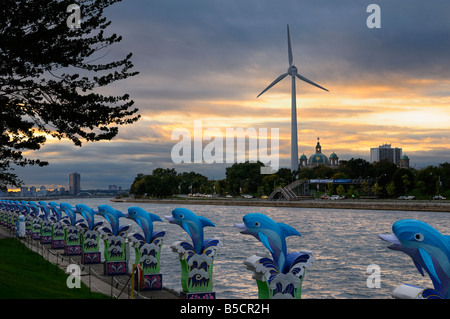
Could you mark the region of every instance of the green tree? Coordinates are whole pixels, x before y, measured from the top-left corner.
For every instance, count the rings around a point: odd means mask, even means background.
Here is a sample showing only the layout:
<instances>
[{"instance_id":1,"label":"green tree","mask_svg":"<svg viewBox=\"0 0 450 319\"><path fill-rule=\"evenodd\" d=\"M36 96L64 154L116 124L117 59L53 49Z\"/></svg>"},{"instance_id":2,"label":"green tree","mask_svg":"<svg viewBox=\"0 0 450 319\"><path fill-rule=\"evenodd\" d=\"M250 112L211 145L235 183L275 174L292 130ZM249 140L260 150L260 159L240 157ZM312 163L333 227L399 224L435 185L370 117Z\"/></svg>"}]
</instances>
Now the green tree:
<instances>
[{"instance_id":1,"label":"green tree","mask_svg":"<svg viewBox=\"0 0 450 319\"><path fill-rule=\"evenodd\" d=\"M277 187L277 183L278 184L284 181L284 180L280 178L277 174L272 174L270 175L265 175L262 180L263 192L264 193L268 195Z\"/></svg>"},{"instance_id":2,"label":"green tree","mask_svg":"<svg viewBox=\"0 0 450 319\"><path fill-rule=\"evenodd\" d=\"M138 74L132 70L131 53L118 60L111 59L107 54L110 46L123 39L115 34L105 35L110 22L103 16L104 10L120 0L78 0L82 14L81 28L69 29L66 22L68 16L66 10L73 0L3 0L0 26L0 188L5 190L8 185L19 187L22 183L17 175L11 172L14 166L38 165L43 167L49 163L35 159L24 158L23 151L38 150L46 141L46 136L51 136L72 141L76 146L81 146L83 142L91 142L111 139L118 134L118 126L135 122L139 117L128 94L110 95L103 88L115 82Z\"/></svg>"},{"instance_id":3,"label":"green tree","mask_svg":"<svg viewBox=\"0 0 450 319\"><path fill-rule=\"evenodd\" d=\"M368 190L369 192L369 187L367 182L365 180L361 182L361 189L363 193L367 194Z\"/></svg>"},{"instance_id":4,"label":"green tree","mask_svg":"<svg viewBox=\"0 0 450 319\"><path fill-rule=\"evenodd\" d=\"M133 194L137 194L141 195L144 190L140 191L138 189L140 185L139 185L145 174L139 173L135 178L130 188L130 193Z\"/></svg>"},{"instance_id":5,"label":"green tree","mask_svg":"<svg viewBox=\"0 0 450 319\"><path fill-rule=\"evenodd\" d=\"M385 188L388 195L391 196L395 195L396 186L395 185L394 181L392 181L386 185Z\"/></svg>"},{"instance_id":6,"label":"green tree","mask_svg":"<svg viewBox=\"0 0 450 319\"><path fill-rule=\"evenodd\" d=\"M181 193L185 194L192 193L198 193L202 192L202 186L207 184L209 182L208 181L207 177L195 172L191 171L192 172L184 172L178 175L179 179L179 183L181 188Z\"/></svg>"},{"instance_id":7,"label":"green tree","mask_svg":"<svg viewBox=\"0 0 450 319\"><path fill-rule=\"evenodd\" d=\"M424 181L419 181L416 183L416 187L419 192L419 194L426 194L426 186Z\"/></svg>"},{"instance_id":8,"label":"green tree","mask_svg":"<svg viewBox=\"0 0 450 319\"><path fill-rule=\"evenodd\" d=\"M141 193L141 195L146 194L149 196L154 197L158 197L161 191L160 187L161 185L161 178L153 175L147 175L145 176L144 176L140 183L142 183L144 189L144 193ZM139 185L139 189L140 191L143 187Z\"/></svg>"},{"instance_id":9,"label":"green tree","mask_svg":"<svg viewBox=\"0 0 450 319\"><path fill-rule=\"evenodd\" d=\"M354 198L354 197L358 197L359 195L359 194L356 189L354 185L351 185L349 188L348 193L347 191L348 196Z\"/></svg>"},{"instance_id":10,"label":"green tree","mask_svg":"<svg viewBox=\"0 0 450 319\"><path fill-rule=\"evenodd\" d=\"M154 183L157 184L156 195L158 197L165 197L177 194L178 190L179 181L177 177L177 173L175 169L171 168L168 169L158 168L153 171L152 175L155 181ZM156 183L157 179L159 181Z\"/></svg>"},{"instance_id":11,"label":"green tree","mask_svg":"<svg viewBox=\"0 0 450 319\"><path fill-rule=\"evenodd\" d=\"M441 163L438 168L439 178L440 176L440 181L442 184L442 189L445 190L450 190L450 163L448 162L444 162L446 163Z\"/></svg>"},{"instance_id":12,"label":"green tree","mask_svg":"<svg viewBox=\"0 0 450 319\"><path fill-rule=\"evenodd\" d=\"M437 185L439 178L439 171L436 167L430 166L427 167L419 171L416 178L417 182L423 182L425 186L425 194L430 195L435 195L437 191L436 185Z\"/></svg>"},{"instance_id":13,"label":"green tree","mask_svg":"<svg viewBox=\"0 0 450 319\"><path fill-rule=\"evenodd\" d=\"M334 170L330 167L323 165L319 165L313 168L317 178L332 178L330 177L334 175Z\"/></svg>"},{"instance_id":14,"label":"green tree","mask_svg":"<svg viewBox=\"0 0 450 319\"><path fill-rule=\"evenodd\" d=\"M288 184L294 181L294 177L290 169L286 168L281 168L277 171L276 175L280 178L282 179Z\"/></svg>"},{"instance_id":15,"label":"green tree","mask_svg":"<svg viewBox=\"0 0 450 319\"><path fill-rule=\"evenodd\" d=\"M335 175L332 175L331 179L348 179L349 177L348 175L342 172L337 172L335 173L333 174Z\"/></svg>"},{"instance_id":16,"label":"green tree","mask_svg":"<svg viewBox=\"0 0 450 319\"><path fill-rule=\"evenodd\" d=\"M363 159L359 158L351 158L350 160L346 161L341 161L341 168L339 168L351 178L364 178L368 176L372 176L373 174L373 169L370 163L367 161Z\"/></svg>"},{"instance_id":17,"label":"green tree","mask_svg":"<svg viewBox=\"0 0 450 319\"><path fill-rule=\"evenodd\" d=\"M298 176L299 179L311 179L316 178L315 171L313 169L309 168L304 168L300 170Z\"/></svg>"},{"instance_id":18,"label":"green tree","mask_svg":"<svg viewBox=\"0 0 450 319\"><path fill-rule=\"evenodd\" d=\"M406 192L413 188L414 184L414 180L415 178L413 173L412 170L403 168L398 168L395 172L392 177L392 181L394 182L395 186L395 194L398 195L406 195Z\"/></svg>"},{"instance_id":19,"label":"green tree","mask_svg":"<svg viewBox=\"0 0 450 319\"><path fill-rule=\"evenodd\" d=\"M402 180L404 193L406 196L406 194L409 190L411 185L410 176L409 178L408 174L406 174L402 176Z\"/></svg>"},{"instance_id":20,"label":"green tree","mask_svg":"<svg viewBox=\"0 0 450 319\"><path fill-rule=\"evenodd\" d=\"M246 162L244 163L235 163L230 167L226 168L226 179L229 185L230 185L230 189L233 194L246 193L257 193L257 187L261 184L263 177L260 172L260 168L265 165L260 162L254 163Z\"/></svg>"},{"instance_id":21,"label":"green tree","mask_svg":"<svg viewBox=\"0 0 450 319\"><path fill-rule=\"evenodd\" d=\"M381 192L382 188L378 183L375 183L372 187L371 189L373 193L377 196L379 196L380 192Z\"/></svg>"},{"instance_id":22,"label":"green tree","mask_svg":"<svg viewBox=\"0 0 450 319\"><path fill-rule=\"evenodd\" d=\"M328 195L331 196L335 194L336 192L336 187L334 183L328 183L327 185L328 191Z\"/></svg>"},{"instance_id":23,"label":"green tree","mask_svg":"<svg viewBox=\"0 0 450 319\"><path fill-rule=\"evenodd\" d=\"M343 185L342 184L338 186L336 190L337 195L342 196L345 194L345 189Z\"/></svg>"}]
</instances>

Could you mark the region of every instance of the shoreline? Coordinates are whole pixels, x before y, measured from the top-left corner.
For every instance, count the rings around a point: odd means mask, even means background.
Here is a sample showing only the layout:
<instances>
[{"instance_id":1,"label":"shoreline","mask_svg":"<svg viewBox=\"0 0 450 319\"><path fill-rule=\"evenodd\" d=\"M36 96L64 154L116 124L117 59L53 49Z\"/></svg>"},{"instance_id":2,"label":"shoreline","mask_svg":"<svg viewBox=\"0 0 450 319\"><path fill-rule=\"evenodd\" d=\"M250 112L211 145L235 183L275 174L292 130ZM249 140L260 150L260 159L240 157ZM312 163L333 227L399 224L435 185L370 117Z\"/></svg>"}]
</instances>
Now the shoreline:
<instances>
[{"instance_id":1,"label":"shoreline","mask_svg":"<svg viewBox=\"0 0 450 319\"><path fill-rule=\"evenodd\" d=\"M137 199L124 198L120 199L111 199L112 202L141 203L166 204L199 205L237 206L273 207L313 208L338 209L384 210L411 211L449 212L450 212L450 202L414 201L397 201L365 200L354 199L346 200L309 200L287 201L250 200L222 199L194 199L190 198L182 199Z\"/></svg>"}]
</instances>

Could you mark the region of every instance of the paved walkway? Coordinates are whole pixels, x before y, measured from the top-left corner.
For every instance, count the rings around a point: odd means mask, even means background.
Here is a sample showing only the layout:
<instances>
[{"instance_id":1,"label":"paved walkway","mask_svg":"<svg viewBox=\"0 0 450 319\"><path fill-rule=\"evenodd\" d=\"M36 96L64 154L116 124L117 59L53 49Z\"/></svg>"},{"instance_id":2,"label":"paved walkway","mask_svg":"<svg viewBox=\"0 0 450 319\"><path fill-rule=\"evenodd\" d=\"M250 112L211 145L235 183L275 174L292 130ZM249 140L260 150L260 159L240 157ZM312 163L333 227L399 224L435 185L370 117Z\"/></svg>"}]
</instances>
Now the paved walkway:
<instances>
[{"instance_id":1,"label":"paved walkway","mask_svg":"<svg viewBox=\"0 0 450 319\"><path fill-rule=\"evenodd\" d=\"M50 249L50 245L42 245L28 238L26 239L20 239L22 243L31 250L38 253L46 259L60 267L61 269L66 270L69 264L79 264L81 271L81 281L89 287L92 292L99 292L120 299L129 299L131 298L129 285L131 281L129 275L116 276L112 277L103 275L103 263L97 264L85 265L81 264L81 256L64 256L62 250L54 250ZM146 291L134 292L133 298L138 299L179 299L178 292L165 288L160 291ZM9 237L13 237L9 230L0 225L0 239Z\"/></svg>"}]
</instances>

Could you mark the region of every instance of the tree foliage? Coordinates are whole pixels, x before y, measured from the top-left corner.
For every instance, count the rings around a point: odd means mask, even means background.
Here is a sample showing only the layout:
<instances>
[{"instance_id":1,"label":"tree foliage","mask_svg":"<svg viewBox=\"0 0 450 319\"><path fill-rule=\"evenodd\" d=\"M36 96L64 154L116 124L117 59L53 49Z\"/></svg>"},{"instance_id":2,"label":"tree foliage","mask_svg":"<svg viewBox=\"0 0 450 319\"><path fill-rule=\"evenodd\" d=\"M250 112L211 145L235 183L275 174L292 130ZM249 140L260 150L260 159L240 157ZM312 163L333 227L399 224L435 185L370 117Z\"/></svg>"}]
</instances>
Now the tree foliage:
<instances>
[{"instance_id":1,"label":"tree foliage","mask_svg":"<svg viewBox=\"0 0 450 319\"><path fill-rule=\"evenodd\" d=\"M259 185L262 182L263 176L260 172L261 167L265 165L260 162L254 163L246 162L244 163L235 163L230 167L226 168L226 179L230 187L231 192L235 194L256 193Z\"/></svg>"},{"instance_id":2,"label":"tree foliage","mask_svg":"<svg viewBox=\"0 0 450 319\"><path fill-rule=\"evenodd\" d=\"M164 169L160 168L153 170L151 175L138 174L131 187L130 193L138 195L146 195L154 197L164 197L176 194L201 193L223 195L230 195L251 194L256 196L269 195L278 187L285 187L296 179L288 168L281 168L275 174L267 175L260 174L260 168L263 163L245 163L236 163L226 169L226 178L219 180L210 180L205 176L195 172L178 173L173 169ZM364 159L357 159L357 163L366 169L357 172L368 179L357 185L346 185L330 183L326 187L328 195L346 195L350 197L373 195L381 198L403 195L414 195L423 199L440 193L448 197L450 193L449 183L450 179L450 164L446 162L436 167L432 166L420 170L400 168L391 163L386 162L380 163L364 163ZM346 165L349 161L352 168L353 160L342 162L339 168L329 170L318 167L301 169L298 178L303 179L348 179L350 171ZM315 189L316 183L309 186ZM321 175L326 174L330 176Z\"/></svg>"},{"instance_id":3,"label":"tree foliage","mask_svg":"<svg viewBox=\"0 0 450 319\"><path fill-rule=\"evenodd\" d=\"M38 150L46 141L48 136L72 141L74 145L81 146L84 141L89 142L112 139L118 132L118 126L135 122L139 117L128 94L112 95L105 93L104 87L138 74L132 70L131 53L119 60L109 57L108 47L120 41L121 37L115 34L107 35L106 31L111 22L104 16L104 10L120 0L78 0L82 15L81 28L68 29L66 21L69 15L66 10L73 0L3 0L0 21L0 188L5 189L7 185L20 186L21 180L11 172L14 165L45 165L49 163L34 159L25 158L22 152L29 150Z\"/></svg>"},{"instance_id":4,"label":"tree foliage","mask_svg":"<svg viewBox=\"0 0 450 319\"><path fill-rule=\"evenodd\" d=\"M171 168L166 169L158 168L153 170L151 175L138 174L130 188L130 193L137 195L144 195L152 197L165 197L180 194L203 192L211 189L210 185L213 181L208 181L207 177L194 172L185 173L177 173L175 169Z\"/></svg>"}]
</instances>

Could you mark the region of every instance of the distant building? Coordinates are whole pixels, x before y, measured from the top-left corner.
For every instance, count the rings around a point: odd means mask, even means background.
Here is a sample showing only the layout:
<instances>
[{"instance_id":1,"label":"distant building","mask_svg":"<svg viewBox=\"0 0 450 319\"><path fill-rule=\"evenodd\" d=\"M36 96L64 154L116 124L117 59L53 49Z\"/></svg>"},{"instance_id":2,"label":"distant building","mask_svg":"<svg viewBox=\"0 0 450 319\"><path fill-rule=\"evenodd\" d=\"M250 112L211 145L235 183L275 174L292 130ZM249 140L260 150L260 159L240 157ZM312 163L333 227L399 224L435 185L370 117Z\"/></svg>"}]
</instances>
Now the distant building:
<instances>
[{"instance_id":1,"label":"distant building","mask_svg":"<svg viewBox=\"0 0 450 319\"><path fill-rule=\"evenodd\" d=\"M402 148L393 148L392 149L391 144L386 144L382 145L377 148L371 148L370 151L370 162L372 163L387 159L389 161L397 165L397 166L400 165L400 160L402 156Z\"/></svg>"},{"instance_id":2,"label":"distant building","mask_svg":"<svg viewBox=\"0 0 450 319\"><path fill-rule=\"evenodd\" d=\"M29 196L29 192L28 187L21 187L20 190L21 188L20 192L20 196L25 197L25 196Z\"/></svg>"},{"instance_id":3,"label":"distant building","mask_svg":"<svg viewBox=\"0 0 450 319\"><path fill-rule=\"evenodd\" d=\"M47 196L49 191L47 190L45 186L41 186L39 190L36 192L37 196Z\"/></svg>"},{"instance_id":4,"label":"distant building","mask_svg":"<svg viewBox=\"0 0 450 319\"><path fill-rule=\"evenodd\" d=\"M406 155L403 155L400 160L399 165L400 168L410 168L409 159L410 158Z\"/></svg>"},{"instance_id":5,"label":"distant building","mask_svg":"<svg viewBox=\"0 0 450 319\"><path fill-rule=\"evenodd\" d=\"M317 138L317 143L315 149L315 154L312 155L308 158L304 153L300 158L300 162L299 167L300 169L308 167L314 167L319 165L323 165L328 166L334 168L338 167L339 163L339 158L334 152L328 157L322 153L322 148L320 144L320 138Z\"/></svg>"},{"instance_id":6,"label":"distant building","mask_svg":"<svg viewBox=\"0 0 450 319\"><path fill-rule=\"evenodd\" d=\"M80 179L80 174L75 172L69 175L69 191L71 195L75 196L79 193L80 193L81 188Z\"/></svg>"}]
</instances>

